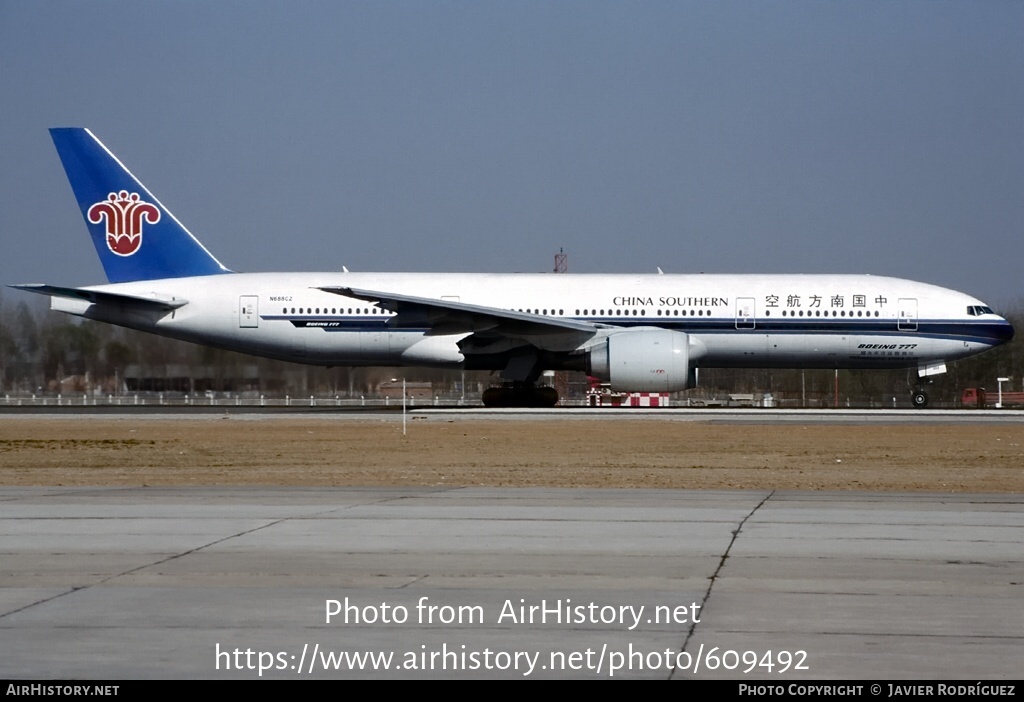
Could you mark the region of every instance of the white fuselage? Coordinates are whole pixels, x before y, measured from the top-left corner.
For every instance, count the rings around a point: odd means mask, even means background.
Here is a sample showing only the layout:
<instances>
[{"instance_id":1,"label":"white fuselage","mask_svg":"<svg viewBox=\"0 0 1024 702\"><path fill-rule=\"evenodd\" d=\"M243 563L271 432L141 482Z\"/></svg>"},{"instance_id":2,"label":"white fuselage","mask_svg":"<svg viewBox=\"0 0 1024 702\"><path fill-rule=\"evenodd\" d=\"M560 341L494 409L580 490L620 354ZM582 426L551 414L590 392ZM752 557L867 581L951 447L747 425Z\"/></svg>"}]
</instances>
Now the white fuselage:
<instances>
[{"instance_id":1,"label":"white fuselage","mask_svg":"<svg viewBox=\"0 0 1024 702\"><path fill-rule=\"evenodd\" d=\"M185 298L188 303L174 310L136 309L53 297L54 309L167 336L262 356L318 365L412 365L502 368L517 340L507 340L493 353L465 354L458 344L473 330L413 325L394 328L392 314L366 301L319 290L323 287L362 288L532 314L542 318L571 319L599 325L607 333L638 328L662 328L689 334L694 367L921 368L975 354L1011 338L1012 326L990 311L981 315L982 301L949 289L901 279L863 275L652 275L349 273L230 274L133 282L88 288L128 295ZM582 348L576 339L563 352L568 355ZM548 367L572 367L555 360Z\"/></svg>"}]
</instances>

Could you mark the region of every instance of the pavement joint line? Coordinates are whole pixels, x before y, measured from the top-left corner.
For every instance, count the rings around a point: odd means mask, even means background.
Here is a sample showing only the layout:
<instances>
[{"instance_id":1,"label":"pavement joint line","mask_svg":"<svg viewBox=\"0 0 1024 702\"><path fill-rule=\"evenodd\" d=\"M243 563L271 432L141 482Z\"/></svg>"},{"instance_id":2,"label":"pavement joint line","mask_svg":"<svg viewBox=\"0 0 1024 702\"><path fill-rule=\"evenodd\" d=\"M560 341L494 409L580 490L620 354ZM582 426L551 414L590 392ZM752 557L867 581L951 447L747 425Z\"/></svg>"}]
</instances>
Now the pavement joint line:
<instances>
[{"instance_id":1,"label":"pavement joint line","mask_svg":"<svg viewBox=\"0 0 1024 702\"><path fill-rule=\"evenodd\" d=\"M428 578L429 576L428 574L424 574L412 578L406 583L394 589L404 589L416 584Z\"/></svg>"},{"instance_id":2,"label":"pavement joint line","mask_svg":"<svg viewBox=\"0 0 1024 702\"><path fill-rule=\"evenodd\" d=\"M234 534L223 537L180 553L174 554L150 563L143 564L119 573L109 575L91 584L75 587L63 592L0 615L0 619L8 616L80 591L103 585L113 580L139 571L148 568L166 563L182 557L196 553L211 546L279 524L293 518L289 517L280 519Z\"/></svg>"},{"instance_id":3,"label":"pavement joint line","mask_svg":"<svg viewBox=\"0 0 1024 702\"><path fill-rule=\"evenodd\" d=\"M302 519L349 509L356 507L410 499L407 495L379 499L358 505L343 505L339 507L333 507L313 514L295 515L271 521L262 525L217 539L210 542L176 554L117 573L105 577L93 583L71 588L67 590L7 612L0 613L0 619L55 600L79 591L106 584L113 580L196 553L215 545L296 519ZM437 490L437 493L450 492L461 488L450 487ZM423 576L408 583L404 587L412 584L428 576ZM119 488L123 490L133 488Z\"/></svg>"},{"instance_id":4,"label":"pavement joint line","mask_svg":"<svg viewBox=\"0 0 1024 702\"><path fill-rule=\"evenodd\" d=\"M29 603L20 607L4 613L0 613L0 620L7 617L18 613L39 605L47 603L78 591L93 586L91 585L84 585L77 587L73 587L67 590L34 602Z\"/></svg>"},{"instance_id":5,"label":"pavement joint line","mask_svg":"<svg viewBox=\"0 0 1024 702\"><path fill-rule=\"evenodd\" d=\"M54 497L67 497L65 486L56 485L47 485L43 486L34 486L43 488L44 492L39 495L27 490L24 494L11 494L0 497L0 502L14 502L37 499L41 497L49 498ZM92 486L76 489L75 497L87 496L91 494L106 495L115 490L122 491L138 489L139 486L112 486L108 487L102 486Z\"/></svg>"},{"instance_id":6,"label":"pavement joint line","mask_svg":"<svg viewBox=\"0 0 1024 702\"><path fill-rule=\"evenodd\" d=\"M739 523L737 527L732 533L732 537L721 557L718 565L709 579L709 583L700 605L702 611L710 597L713 588L728 558L732 548L747 521L763 506L772 498L776 491L772 490L762 499L751 510ZM695 632L697 622L692 621L679 652L685 652L689 643ZM669 670L668 679L673 679L677 670L674 664Z\"/></svg>"},{"instance_id":7,"label":"pavement joint line","mask_svg":"<svg viewBox=\"0 0 1024 702\"><path fill-rule=\"evenodd\" d=\"M55 600L82 590L88 589L106 584L118 578L126 576L144 569L164 564L182 557L197 553L212 546L277 525L298 517L298 515L279 519L233 534L228 535L210 542L176 554L117 573L109 575L91 584L79 586L23 606L14 610L0 614L0 619ZM334 510L325 510L320 513L327 513ZM307 517L311 515L301 515Z\"/></svg>"}]
</instances>

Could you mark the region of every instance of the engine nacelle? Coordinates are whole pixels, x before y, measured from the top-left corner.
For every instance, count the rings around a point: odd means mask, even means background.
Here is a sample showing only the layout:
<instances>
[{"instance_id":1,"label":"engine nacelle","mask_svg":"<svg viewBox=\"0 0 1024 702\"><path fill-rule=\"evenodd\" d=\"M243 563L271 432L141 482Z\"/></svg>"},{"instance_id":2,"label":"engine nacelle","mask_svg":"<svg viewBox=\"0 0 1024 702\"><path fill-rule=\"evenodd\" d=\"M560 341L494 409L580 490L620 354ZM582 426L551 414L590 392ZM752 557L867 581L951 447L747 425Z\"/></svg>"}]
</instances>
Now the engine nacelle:
<instances>
[{"instance_id":1,"label":"engine nacelle","mask_svg":"<svg viewBox=\"0 0 1024 702\"><path fill-rule=\"evenodd\" d=\"M657 329L636 329L612 334L599 344L589 350L589 374L610 383L612 391L629 392L674 392L696 387L696 371L690 367L689 339L686 333Z\"/></svg>"}]
</instances>

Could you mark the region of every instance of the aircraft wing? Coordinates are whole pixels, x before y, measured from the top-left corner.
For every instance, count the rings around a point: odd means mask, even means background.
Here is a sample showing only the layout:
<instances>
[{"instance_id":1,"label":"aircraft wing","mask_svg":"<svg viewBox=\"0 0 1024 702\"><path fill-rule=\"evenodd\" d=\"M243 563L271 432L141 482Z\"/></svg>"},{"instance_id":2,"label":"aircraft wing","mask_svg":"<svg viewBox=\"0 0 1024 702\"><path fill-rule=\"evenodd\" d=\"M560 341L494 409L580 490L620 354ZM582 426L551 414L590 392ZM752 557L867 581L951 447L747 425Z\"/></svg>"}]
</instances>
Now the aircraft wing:
<instances>
[{"instance_id":1,"label":"aircraft wing","mask_svg":"<svg viewBox=\"0 0 1024 702\"><path fill-rule=\"evenodd\" d=\"M569 319L553 317L441 299L429 298L346 287L321 287L320 290L373 303L396 314L388 322L389 326L397 328L429 328L431 334L448 334L469 333L476 337L477 342L498 338L520 339L540 348L555 350L574 348L596 335L599 329L612 327Z\"/></svg>"},{"instance_id":2,"label":"aircraft wing","mask_svg":"<svg viewBox=\"0 0 1024 702\"><path fill-rule=\"evenodd\" d=\"M9 285L8 287L50 296L82 300L96 304L113 305L127 305L158 310L173 310L188 304L188 300L181 298L155 295L147 296L133 295L83 288L64 287L41 284Z\"/></svg>"}]
</instances>

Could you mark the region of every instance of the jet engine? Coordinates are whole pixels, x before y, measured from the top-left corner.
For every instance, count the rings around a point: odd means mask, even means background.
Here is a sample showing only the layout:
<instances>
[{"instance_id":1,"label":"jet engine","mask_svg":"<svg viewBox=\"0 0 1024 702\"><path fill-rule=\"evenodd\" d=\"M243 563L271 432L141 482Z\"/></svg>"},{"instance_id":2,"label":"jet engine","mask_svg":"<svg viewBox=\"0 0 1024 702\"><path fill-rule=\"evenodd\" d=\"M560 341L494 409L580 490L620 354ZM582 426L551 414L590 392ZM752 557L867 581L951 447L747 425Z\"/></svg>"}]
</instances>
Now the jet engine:
<instances>
[{"instance_id":1,"label":"jet engine","mask_svg":"<svg viewBox=\"0 0 1024 702\"><path fill-rule=\"evenodd\" d=\"M690 346L688 333L652 328L621 331L610 335L588 351L588 374L610 383L612 391L633 392L674 392L696 387L696 370L690 367Z\"/></svg>"}]
</instances>

